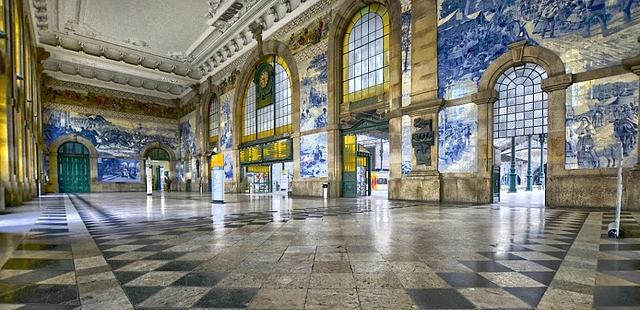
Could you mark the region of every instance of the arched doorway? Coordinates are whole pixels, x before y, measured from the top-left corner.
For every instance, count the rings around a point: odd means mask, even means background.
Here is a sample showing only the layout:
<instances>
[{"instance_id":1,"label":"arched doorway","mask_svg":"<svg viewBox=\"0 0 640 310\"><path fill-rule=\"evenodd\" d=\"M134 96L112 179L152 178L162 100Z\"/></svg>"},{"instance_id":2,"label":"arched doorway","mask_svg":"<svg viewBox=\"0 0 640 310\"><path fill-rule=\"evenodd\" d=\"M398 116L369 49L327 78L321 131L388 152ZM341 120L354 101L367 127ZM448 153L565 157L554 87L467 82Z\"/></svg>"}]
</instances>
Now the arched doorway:
<instances>
[{"instance_id":1,"label":"arched doorway","mask_svg":"<svg viewBox=\"0 0 640 310\"><path fill-rule=\"evenodd\" d=\"M89 150L83 145L77 142L67 142L58 147L58 184L60 193L67 193L90 192L90 161Z\"/></svg>"},{"instance_id":2,"label":"arched doorway","mask_svg":"<svg viewBox=\"0 0 640 310\"><path fill-rule=\"evenodd\" d=\"M170 156L168 152L162 148L158 147L150 148L146 153L146 158L150 158L152 169L152 185L153 190L171 190L170 183L165 182L165 177L171 180L170 172L171 168L171 160Z\"/></svg>"},{"instance_id":3,"label":"arched doorway","mask_svg":"<svg viewBox=\"0 0 640 310\"><path fill-rule=\"evenodd\" d=\"M509 203L544 204L544 182L546 171L545 161L547 149L546 141L548 130L548 100L547 93L542 90L542 80L547 79L547 72L540 66L533 63L526 63L521 65L511 67L501 74L495 84L494 88L498 95L498 99L493 106L494 196L499 195L499 201Z\"/></svg>"}]
</instances>

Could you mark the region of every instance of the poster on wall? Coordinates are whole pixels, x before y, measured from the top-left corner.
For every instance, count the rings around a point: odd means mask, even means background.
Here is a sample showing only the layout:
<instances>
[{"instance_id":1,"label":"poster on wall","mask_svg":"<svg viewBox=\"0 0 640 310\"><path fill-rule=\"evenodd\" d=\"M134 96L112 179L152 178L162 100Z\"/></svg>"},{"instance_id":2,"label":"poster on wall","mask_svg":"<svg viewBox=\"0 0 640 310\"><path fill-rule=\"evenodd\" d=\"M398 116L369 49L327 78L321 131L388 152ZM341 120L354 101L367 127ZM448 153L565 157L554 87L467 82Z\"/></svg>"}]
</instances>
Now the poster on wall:
<instances>
[{"instance_id":1,"label":"poster on wall","mask_svg":"<svg viewBox=\"0 0 640 310\"><path fill-rule=\"evenodd\" d=\"M636 74L628 74L624 75L599 79L574 84L567 90L566 123L565 169L584 169L613 168L623 159L623 167L633 167L638 161L638 154L637 150L639 82ZM618 143L621 142L623 147L623 158L620 158Z\"/></svg>"},{"instance_id":2,"label":"poster on wall","mask_svg":"<svg viewBox=\"0 0 640 310\"><path fill-rule=\"evenodd\" d=\"M309 59L307 62L301 64L302 70L301 82L300 115L300 127L301 131L313 130L314 129L327 127L328 118L327 97L327 53L321 53Z\"/></svg>"},{"instance_id":3,"label":"poster on wall","mask_svg":"<svg viewBox=\"0 0 640 310\"><path fill-rule=\"evenodd\" d=\"M475 172L477 165L477 106L473 103L448 107L439 112L438 143L438 170L442 173L456 173Z\"/></svg>"},{"instance_id":4,"label":"poster on wall","mask_svg":"<svg viewBox=\"0 0 640 310\"><path fill-rule=\"evenodd\" d=\"M637 35L640 31L640 6L636 0L590 1L547 0L489 1L464 0L438 0L438 70L440 97L447 99L461 98L477 91L477 85L489 64L508 51L509 44L526 39L531 45L541 46L558 55L565 64L568 72L576 73L620 64L621 60L637 55Z\"/></svg>"},{"instance_id":5,"label":"poster on wall","mask_svg":"<svg viewBox=\"0 0 640 310\"><path fill-rule=\"evenodd\" d=\"M99 182L108 183L135 183L140 182L140 175L141 165L140 160L132 159L108 158L98 158L98 178Z\"/></svg>"},{"instance_id":6,"label":"poster on wall","mask_svg":"<svg viewBox=\"0 0 640 310\"><path fill-rule=\"evenodd\" d=\"M302 178L324 177L328 176L327 155L327 132L303 136L300 139L300 174Z\"/></svg>"}]
</instances>

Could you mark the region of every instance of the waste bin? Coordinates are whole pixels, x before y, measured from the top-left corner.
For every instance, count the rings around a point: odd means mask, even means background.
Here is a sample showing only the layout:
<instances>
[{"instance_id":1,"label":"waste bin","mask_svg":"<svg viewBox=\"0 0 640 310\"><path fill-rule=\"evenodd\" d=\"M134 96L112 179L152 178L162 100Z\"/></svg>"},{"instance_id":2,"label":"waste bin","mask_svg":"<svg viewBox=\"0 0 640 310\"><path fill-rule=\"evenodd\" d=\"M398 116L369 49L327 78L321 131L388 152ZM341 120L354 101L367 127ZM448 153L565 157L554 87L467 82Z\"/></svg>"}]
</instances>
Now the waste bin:
<instances>
[{"instance_id":1,"label":"waste bin","mask_svg":"<svg viewBox=\"0 0 640 310\"><path fill-rule=\"evenodd\" d=\"M328 199L329 197L329 184L328 182L324 182L322 186L323 190L323 197L324 199Z\"/></svg>"}]
</instances>

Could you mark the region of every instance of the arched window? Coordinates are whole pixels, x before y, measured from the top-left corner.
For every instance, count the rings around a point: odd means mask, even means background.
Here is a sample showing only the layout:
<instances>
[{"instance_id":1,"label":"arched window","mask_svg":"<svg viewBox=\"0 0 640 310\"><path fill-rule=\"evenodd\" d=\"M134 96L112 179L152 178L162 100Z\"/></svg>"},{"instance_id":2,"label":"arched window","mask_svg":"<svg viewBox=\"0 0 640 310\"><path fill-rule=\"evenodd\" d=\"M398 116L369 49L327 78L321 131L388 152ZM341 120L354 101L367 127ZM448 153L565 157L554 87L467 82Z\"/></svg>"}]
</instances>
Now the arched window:
<instances>
[{"instance_id":1,"label":"arched window","mask_svg":"<svg viewBox=\"0 0 640 310\"><path fill-rule=\"evenodd\" d=\"M219 107L219 103L215 94L211 99L209 110L209 140L208 138L209 143L216 143L218 139L219 133L220 118Z\"/></svg>"},{"instance_id":2,"label":"arched window","mask_svg":"<svg viewBox=\"0 0 640 310\"><path fill-rule=\"evenodd\" d=\"M541 67L532 63L528 63L523 65L509 68L499 77L494 88L498 93L498 101L494 104L493 117L493 134L494 138L508 138L513 137L547 133L547 110L548 106L547 95L541 88L541 81L547 77L545 70Z\"/></svg>"},{"instance_id":3,"label":"arched window","mask_svg":"<svg viewBox=\"0 0 640 310\"><path fill-rule=\"evenodd\" d=\"M271 64L274 68L275 74L274 81L275 103L262 107L257 107L256 102L256 85L254 81L250 81L247 87L243 103L242 134L242 142L247 142L259 139L267 138L275 135L292 132L292 94L289 68L282 58L272 55L265 58L265 63Z\"/></svg>"},{"instance_id":4,"label":"arched window","mask_svg":"<svg viewBox=\"0 0 640 310\"><path fill-rule=\"evenodd\" d=\"M344 103L354 102L384 93L389 87L389 37L390 27L389 14L384 6L377 4L372 4L363 8L354 15L346 31L343 43L343 99Z\"/></svg>"}]
</instances>

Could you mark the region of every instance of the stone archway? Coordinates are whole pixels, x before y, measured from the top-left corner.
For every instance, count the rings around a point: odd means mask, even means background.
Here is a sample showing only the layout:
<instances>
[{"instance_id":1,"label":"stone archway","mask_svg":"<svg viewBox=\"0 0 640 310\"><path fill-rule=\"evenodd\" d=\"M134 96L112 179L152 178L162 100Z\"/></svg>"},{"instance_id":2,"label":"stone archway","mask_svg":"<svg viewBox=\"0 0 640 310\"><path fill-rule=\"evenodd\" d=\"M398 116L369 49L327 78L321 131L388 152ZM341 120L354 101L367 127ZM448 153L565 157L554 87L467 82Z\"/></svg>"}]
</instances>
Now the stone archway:
<instances>
[{"instance_id":1,"label":"stone archway","mask_svg":"<svg viewBox=\"0 0 640 310\"><path fill-rule=\"evenodd\" d=\"M547 93L548 101L547 157L545 161L547 165L547 178L546 190L553 187L554 176L560 174L564 169L565 112L566 96L565 90L571 83L571 76L566 74L564 64L559 56L546 48L528 45L526 41L520 41L509 45L508 51L491 63L480 80L478 93L472 95L472 101L478 105L478 176L480 184L476 201L484 203L491 203L491 175L494 158L493 137L493 105L498 100L498 95L494 88L498 79L507 69L527 63L532 63L544 68L548 78L542 81L542 90ZM548 201L547 194L544 199Z\"/></svg>"},{"instance_id":2,"label":"stone archway","mask_svg":"<svg viewBox=\"0 0 640 310\"><path fill-rule=\"evenodd\" d=\"M98 152L94 145L87 139L83 137L75 135L65 135L56 139L49 145L47 154L49 162L49 180L47 183L45 188L46 192L51 192L56 193L59 191L58 176L58 150L60 146L68 142L76 142L81 144L89 150L90 166L90 175L91 189L96 188L97 180L97 166Z\"/></svg>"},{"instance_id":3,"label":"stone archway","mask_svg":"<svg viewBox=\"0 0 640 310\"><path fill-rule=\"evenodd\" d=\"M342 121L356 122L351 117L350 110L343 105L343 65L342 61L343 45L346 30L354 15L364 7L374 3L379 3L387 9L390 17L389 50L389 81L390 87L387 93L382 96L385 103L385 108L393 112L401 107L402 95L402 11L400 1L382 0L356 1L346 1L333 11L334 17L329 27L328 35L327 62L328 84L327 88L328 122L328 153L330 157L328 161L328 174L330 182L330 192L332 196L337 197L341 196L342 170L342 139L340 127Z\"/></svg>"}]
</instances>

